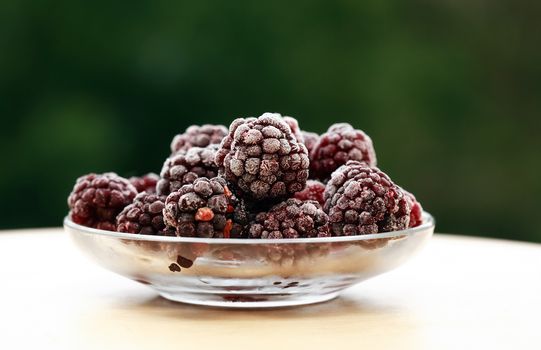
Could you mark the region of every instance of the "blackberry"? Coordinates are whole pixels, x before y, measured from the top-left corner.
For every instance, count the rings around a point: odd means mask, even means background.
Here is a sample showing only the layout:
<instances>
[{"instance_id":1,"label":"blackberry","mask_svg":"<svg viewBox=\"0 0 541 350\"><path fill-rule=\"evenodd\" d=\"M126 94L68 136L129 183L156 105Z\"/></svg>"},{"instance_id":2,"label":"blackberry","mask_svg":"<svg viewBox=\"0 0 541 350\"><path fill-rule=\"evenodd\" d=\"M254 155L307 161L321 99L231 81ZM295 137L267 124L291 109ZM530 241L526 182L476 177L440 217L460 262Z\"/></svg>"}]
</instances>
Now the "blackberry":
<instances>
[{"instance_id":1,"label":"blackberry","mask_svg":"<svg viewBox=\"0 0 541 350\"><path fill-rule=\"evenodd\" d=\"M247 213L243 212L244 206L232 194L223 178L216 177L210 179L202 177L197 179L191 184L184 185L177 191L173 192L167 196L163 213L166 224L175 228L178 236L217 238L223 237L228 238L239 238L243 236L247 222Z\"/></svg>"},{"instance_id":2,"label":"blackberry","mask_svg":"<svg viewBox=\"0 0 541 350\"><path fill-rule=\"evenodd\" d=\"M330 232L328 224L328 217L316 201L303 201L293 198L291 198L274 206L269 211L256 214L255 222L250 225L249 234L251 238L268 238L272 239L287 238L326 237L330 236Z\"/></svg>"},{"instance_id":3,"label":"blackberry","mask_svg":"<svg viewBox=\"0 0 541 350\"><path fill-rule=\"evenodd\" d=\"M156 235L175 235L174 230L166 227L163 218L163 209L165 205L166 196L162 196L141 192L135 198L132 204L125 207L116 218L117 231L137 234Z\"/></svg>"},{"instance_id":4,"label":"blackberry","mask_svg":"<svg viewBox=\"0 0 541 350\"><path fill-rule=\"evenodd\" d=\"M315 180L308 180L304 189L294 194L294 198L304 201L310 200L317 201L322 207L325 202L324 197L325 185L319 181Z\"/></svg>"},{"instance_id":5,"label":"blackberry","mask_svg":"<svg viewBox=\"0 0 541 350\"><path fill-rule=\"evenodd\" d=\"M323 180L327 180L333 171L350 160L354 160L363 162L370 166L376 166L376 157L372 142L369 136L362 131L354 128L349 124L345 123L338 123L331 126L326 133L323 134L312 150L310 157L311 162L310 166L311 176Z\"/></svg>"},{"instance_id":6,"label":"blackberry","mask_svg":"<svg viewBox=\"0 0 541 350\"><path fill-rule=\"evenodd\" d=\"M422 224L422 208L421 204L417 201L416 197L411 193L403 189L402 189L405 194L406 198L411 209L409 227L414 227L418 226Z\"/></svg>"},{"instance_id":7,"label":"blackberry","mask_svg":"<svg viewBox=\"0 0 541 350\"><path fill-rule=\"evenodd\" d=\"M221 174L249 199L281 199L303 189L307 181L309 162L306 147L297 141L293 135L290 128L279 114L266 113L258 118L236 119L230 126L229 135L224 138L216 155L216 163L219 167Z\"/></svg>"},{"instance_id":8,"label":"blackberry","mask_svg":"<svg viewBox=\"0 0 541 350\"><path fill-rule=\"evenodd\" d=\"M298 122L295 118L287 116L283 116L283 119L290 128L293 135L296 139L298 143L304 143L304 137L299 127Z\"/></svg>"},{"instance_id":9,"label":"blackberry","mask_svg":"<svg viewBox=\"0 0 541 350\"><path fill-rule=\"evenodd\" d=\"M114 231L116 227L115 222L116 216L128 205L129 205L137 194L135 187L126 179L121 177L114 173L110 172L109 173L97 174L92 173L78 178L74 187L68 198L68 205L70 209L70 216L73 222L86 226L100 229Z\"/></svg>"},{"instance_id":10,"label":"blackberry","mask_svg":"<svg viewBox=\"0 0 541 350\"><path fill-rule=\"evenodd\" d=\"M172 154L182 151L188 150L192 147L206 147L213 144L219 144L228 133L227 127L220 125L206 124L201 126L193 125L187 128L183 134L179 134L174 137L171 143L171 148Z\"/></svg>"},{"instance_id":11,"label":"blackberry","mask_svg":"<svg viewBox=\"0 0 541 350\"><path fill-rule=\"evenodd\" d=\"M313 149L318 142L320 138L319 134L313 132L301 131L303 137L304 143L308 151L308 154L311 155Z\"/></svg>"},{"instance_id":12,"label":"blackberry","mask_svg":"<svg viewBox=\"0 0 541 350\"><path fill-rule=\"evenodd\" d=\"M340 236L347 236L361 234L368 234L401 230L409 226L411 210L403 190L392 182L388 176L376 167L370 167L355 161L350 161L335 172L327 185L325 193L325 209L328 214L333 235Z\"/></svg>"},{"instance_id":13,"label":"blackberry","mask_svg":"<svg viewBox=\"0 0 541 350\"><path fill-rule=\"evenodd\" d=\"M167 195L172 192L176 191L186 184L193 183L196 178L203 177L212 178L216 176L218 172L218 168L214 161L218 145L211 145L205 148L193 147L186 151L180 151L165 160L160 175L160 179L157 184L157 193L161 195Z\"/></svg>"},{"instance_id":14,"label":"blackberry","mask_svg":"<svg viewBox=\"0 0 541 350\"><path fill-rule=\"evenodd\" d=\"M344 165L343 165L334 171L331 175L331 177L327 183L324 194L324 199L326 203L328 198L332 198L336 192L346 181L351 179L365 171L367 166L366 164L358 161L349 161ZM328 209L325 204L324 206L325 210L329 210Z\"/></svg>"},{"instance_id":15,"label":"blackberry","mask_svg":"<svg viewBox=\"0 0 541 350\"><path fill-rule=\"evenodd\" d=\"M149 173L140 177L132 177L129 179L130 183L134 186L139 193L143 192L152 193L156 193L156 187L157 183L160 178L157 174L153 173Z\"/></svg>"}]
</instances>

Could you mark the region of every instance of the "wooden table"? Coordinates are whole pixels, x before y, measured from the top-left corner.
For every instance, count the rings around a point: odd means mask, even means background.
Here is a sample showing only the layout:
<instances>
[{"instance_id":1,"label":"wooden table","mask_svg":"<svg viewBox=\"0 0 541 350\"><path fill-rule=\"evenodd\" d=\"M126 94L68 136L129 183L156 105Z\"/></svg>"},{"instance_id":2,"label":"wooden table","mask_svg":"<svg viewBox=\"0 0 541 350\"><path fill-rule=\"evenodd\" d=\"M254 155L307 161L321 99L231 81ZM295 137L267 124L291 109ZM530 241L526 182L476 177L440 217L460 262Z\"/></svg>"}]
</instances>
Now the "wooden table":
<instances>
[{"instance_id":1,"label":"wooden table","mask_svg":"<svg viewBox=\"0 0 541 350\"><path fill-rule=\"evenodd\" d=\"M0 349L176 349L306 349L310 348L327 349L467 349L541 349L541 245L455 236L437 235L421 254L401 268L363 283L349 290L336 300L323 304L285 309L257 310L230 310L206 308L175 303L159 298L151 289L102 269L82 256L61 229L7 231L0 233L0 275L2 279L0 298Z\"/></svg>"}]
</instances>

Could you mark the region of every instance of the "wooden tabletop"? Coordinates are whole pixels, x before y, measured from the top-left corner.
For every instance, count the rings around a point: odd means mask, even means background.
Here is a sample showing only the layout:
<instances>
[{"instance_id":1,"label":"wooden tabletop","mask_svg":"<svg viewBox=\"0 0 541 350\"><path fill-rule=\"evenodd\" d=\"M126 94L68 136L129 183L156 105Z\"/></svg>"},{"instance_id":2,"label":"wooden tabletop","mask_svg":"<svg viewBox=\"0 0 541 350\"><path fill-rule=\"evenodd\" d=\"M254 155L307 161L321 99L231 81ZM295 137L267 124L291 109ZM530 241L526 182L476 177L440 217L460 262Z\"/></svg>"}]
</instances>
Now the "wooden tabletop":
<instances>
[{"instance_id":1,"label":"wooden tabletop","mask_svg":"<svg viewBox=\"0 0 541 350\"><path fill-rule=\"evenodd\" d=\"M104 270L82 256L61 229L0 231L0 275L3 279L0 291L0 349L236 349L363 349L458 349L467 348L490 349L541 349L541 245L437 234L421 254L399 269L357 285L332 302L293 308L262 310L233 310L199 307L170 302L160 298L149 288Z\"/></svg>"}]
</instances>

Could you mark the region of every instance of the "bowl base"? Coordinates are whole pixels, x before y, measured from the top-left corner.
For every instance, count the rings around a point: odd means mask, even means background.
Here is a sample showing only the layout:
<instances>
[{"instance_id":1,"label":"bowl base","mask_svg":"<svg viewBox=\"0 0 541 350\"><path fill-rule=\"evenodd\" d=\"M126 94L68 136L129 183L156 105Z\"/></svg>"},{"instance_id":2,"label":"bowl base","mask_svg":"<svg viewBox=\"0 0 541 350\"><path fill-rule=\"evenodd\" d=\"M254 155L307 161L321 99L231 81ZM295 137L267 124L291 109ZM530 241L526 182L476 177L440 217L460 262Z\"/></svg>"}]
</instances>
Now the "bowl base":
<instances>
[{"instance_id":1,"label":"bowl base","mask_svg":"<svg viewBox=\"0 0 541 350\"><path fill-rule=\"evenodd\" d=\"M306 294L302 293L294 294L216 294L179 292L159 291L162 297L172 301L190 304L214 307L233 308L268 308L283 307L305 305L324 302L335 298L340 294L337 292L322 294Z\"/></svg>"}]
</instances>

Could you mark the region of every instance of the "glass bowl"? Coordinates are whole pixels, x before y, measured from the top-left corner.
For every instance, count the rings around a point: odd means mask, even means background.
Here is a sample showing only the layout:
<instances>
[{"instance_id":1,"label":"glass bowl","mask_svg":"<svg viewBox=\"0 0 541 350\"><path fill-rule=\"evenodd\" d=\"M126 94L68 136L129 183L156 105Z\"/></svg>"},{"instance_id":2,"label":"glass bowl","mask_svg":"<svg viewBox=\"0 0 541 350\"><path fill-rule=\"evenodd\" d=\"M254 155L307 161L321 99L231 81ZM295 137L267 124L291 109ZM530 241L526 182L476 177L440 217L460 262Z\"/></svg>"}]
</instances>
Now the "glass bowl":
<instances>
[{"instance_id":1,"label":"glass bowl","mask_svg":"<svg viewBox=\"0 0 541 350\"><path fill-rule=\"evenodd\" d=\"M321 302L335 298L342 290L362 281L395 268L419 251L433 234L435 223L432 215L423 212L423 225L405 230L385 233L342 237L288 239L213 239L140 235L100 230L75 224L67 216L64 220L64 227L77 246L94 260L109 270L154 288L164 298L175 301L210 306L233 307L271 307L299 305Z\"/></svg>"}]
</instances>

